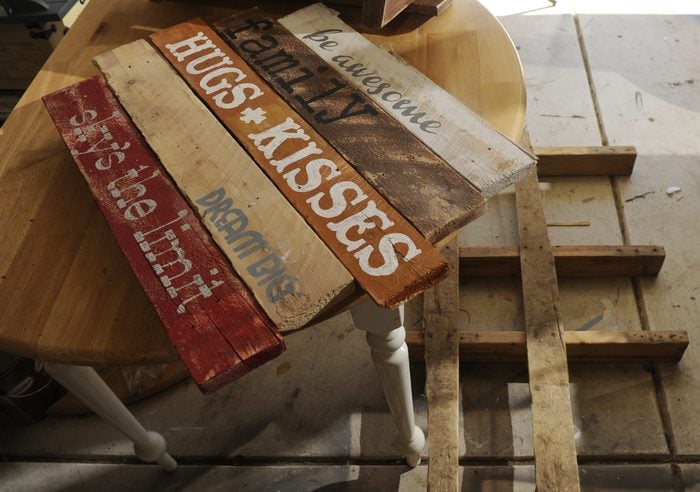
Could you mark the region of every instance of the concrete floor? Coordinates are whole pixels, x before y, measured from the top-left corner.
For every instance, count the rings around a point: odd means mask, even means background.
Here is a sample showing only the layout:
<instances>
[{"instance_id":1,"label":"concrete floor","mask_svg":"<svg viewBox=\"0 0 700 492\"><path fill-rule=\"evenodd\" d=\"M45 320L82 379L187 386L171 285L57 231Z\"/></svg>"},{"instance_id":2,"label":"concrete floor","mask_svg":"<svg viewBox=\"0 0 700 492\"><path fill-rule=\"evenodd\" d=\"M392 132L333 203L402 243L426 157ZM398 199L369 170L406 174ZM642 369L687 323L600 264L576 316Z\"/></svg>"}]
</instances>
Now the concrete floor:
<instances>
[{"instance_id":1,"label":"concrete floor","mask_svg":"<svg viewBox=\"0 0 700 492\"><path fill-rule=\"evenodd\" d=\"M692 343L679 365L607 364L573 364L569 370L583 490L700 491L700 345L693 342L700 337L700 259L695 249L700 239L700 58L700 2L690 1L579 0L575 6L561 0L553 7L548 0L490 0L486 3L500 17L521 53L528 87L528 127L534 145L636 145L639 153L634 175L615 184L625 204L626 233L633 244L664 244L668 257L659 278L639 281L640 296L635 297L633 281L623 278L561 280L564 326L573 330L595 324L595 330L686 329ZM407 469L390 446L394 429L360 332L354 330L349 315L287 337L288 350L283 356L210 397L203 397L191 382L183 382L160 395L130 406L145 426L163 433L182 466L172 475L134 460L126 439L96 417L51 418L30 427L3 427L0 438L0 491L217 490L356 490L360 491L425 490L427 468ZM461 371L463 429L460 446L463 490L533 491L534 485L527 371L523 364L463 364ZM614 188L608 178L550 179L545 185L547 221L590 221L590 227L549 228L553 244L621 244L624 239L613 201ZM462 285L463 330L523 329L520 282L488 280ZM464 245L516 244L516 229L512 190L492 199L487 216L466 227L461 238ZM412 368L418 424L425 428L424 369L419 363ZM668 196L668 186L680 186L682 191Z\"/></svg>"}]
</instances>

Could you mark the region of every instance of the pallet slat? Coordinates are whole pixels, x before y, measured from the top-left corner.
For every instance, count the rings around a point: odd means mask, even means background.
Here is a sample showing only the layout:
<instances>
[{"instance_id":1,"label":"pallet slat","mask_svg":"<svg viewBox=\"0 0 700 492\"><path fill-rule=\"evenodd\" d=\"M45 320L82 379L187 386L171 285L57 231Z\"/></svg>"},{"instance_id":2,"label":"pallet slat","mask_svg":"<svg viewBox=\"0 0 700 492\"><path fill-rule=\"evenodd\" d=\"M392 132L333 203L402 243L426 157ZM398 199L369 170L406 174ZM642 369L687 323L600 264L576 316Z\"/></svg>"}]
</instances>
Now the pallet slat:
<instances>
[{"instance_id":1,"label":"pallet slat","mask_svg":"<svg viewBox=\"0 0 700 492\"><path fill-rule=\"evenodd\" d=\"M285 348L281 337L215 246L188 204L176 189L101 77L94 77L44 97L44 102L137 278L166 328L169 336L199 387L205 392L213 391L279 354Z\"/></svg>"},{"instance_id":2,"label":"pallet slat","mask_svg":"<svg viewBox=\"0 0 700 492\"><path fill-rule=\"evenodd\" d=\"M654 276L659 274L665 259L665 251L662 246L652 245L636 245L632 246L616 245L612 246L602 245L596 246L552 246L557 274L560 277ZM517 247L460 247L460 279L465 280L480 277L495 278L520 276L519 252Z\"/></svg>"},{"instance_id":3,"label":"pallet slat","mask_svg":"<svg viewBox=\"0 0 700 492\"><path fill-rule=\"evenodd\" d=\"M303 119L295 112L209 27L198 18L152 34L151 40L193 90L248 152L263 171L377 304L383 307L392 308L418 294L447 275L447 264L434 247L414 228L374 189ZM231 107L221 102L221 96L238 89L255 95L251 105ZM356 200L331 210L323 203L328 199L341 197L344 191L358 193ZM223 73L239 73L240 83L225 78Z\"/></svg>"},{"instance_id":4,"label":"pallet slat","mask_svg":"<svg viewBox=\"0 0 700 492\"><path fill-rule=\"evenodd\" d=\"M250 9L213 24L224 40L252 67L321 135L428 240L435 244L483 213L486 199L475 187L426 147L398 122L388 115L367 96L340 80L334 68L319 57L309 48L269 15L258 9Z\"/></svg>"},{"instance_id":5,"label":"pallet slat","mask_svg":"<svg viewBox=\"0 0 700 492\"><path fill-rule=\"evenodd\" d=\"M640 331L607 331L565 331L564 338L567 350L567 358L569 362L667 362L672 363L680 361L689 343L688 334L683 330L644 332ZM465 362L526 362L526 339L524 331L480 331L478 332L461 332L459 345L460 361ZM425 338L422 332L408 331L406 340L412 361L423 361L425 356Z\"/></svg>"},{"instance_id":6,"label":"pallet slat","mask_svg":"<svg viewBox=\"0 0 700 492\"><path fill-rule=\"evenodd\" d=\"M596 147L536 147L532 150L538 157L538 173L540 177L555 176L582 176L621 175L627 176L632 173L637 154L635 146L598 146Z\"/></svg>"},{"instance_id":7,"label":"pallet slat","mask_svg":"<svg viewBox=\"0 0 700 492\"><path fill-rule=\"evenodd\" d=\"M189 87L146 40L138 40L93 58L113 91L177 185L192 204L194 209L238 274L249 287L259 304L278 327L288 329L300 327L323 309L330 300L354 289L355 285L351 276L263 173L244 150L191 91Z\"/></svg>"},{"instance_id":8,"label":"pallet slat","mask_svg":"<svg viewBox=\"0 0 700 492\"><path fill-rule=\"evenodd\" d=\"M436 492L457 492L459 485L459 344L459 298L458 259L458 243L455 238L442 250L451 267L450 275L441 283L424 293L424 308L423 315L425 335L425 352L426 374L425 393L428 406L428 445L430 452L428 467L428 490Z\"/></svg>"}]
</instances>

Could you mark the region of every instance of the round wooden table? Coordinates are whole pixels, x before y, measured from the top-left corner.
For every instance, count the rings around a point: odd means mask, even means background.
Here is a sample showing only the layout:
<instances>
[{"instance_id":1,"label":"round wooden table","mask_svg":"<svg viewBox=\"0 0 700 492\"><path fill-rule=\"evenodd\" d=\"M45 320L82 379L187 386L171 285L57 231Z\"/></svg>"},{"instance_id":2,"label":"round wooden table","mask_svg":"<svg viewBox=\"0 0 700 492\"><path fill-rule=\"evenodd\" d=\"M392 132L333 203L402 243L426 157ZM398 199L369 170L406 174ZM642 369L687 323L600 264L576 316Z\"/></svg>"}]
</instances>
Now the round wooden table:
<instances>
[{"instance_id":1,"label":"round wooden table","mask_svg":"<svg viewBox=\"0 0 700 492\"><path fill-rule=\"evenodd\" d=\"M91 61L93 56L196 16L213 21L255 4L281 16L303 6L309 2L180 2L151 2L140 0L92 0L32 83L0 132L0 340L0 349L54 364L52 373L75 393L87 391L59 374L62 368L73 366L158 364L177 360L177 355L162 325L142 291L40 100L43 95L98 73ZM520 140L525 115L525 90L521 67L515 48L499 21L475 0L455 0L451 8L434 18L403 14L381 31L373 33L358 25L359 9L339 8L345 19L373 41L393 50L513 140ZM108 415L119 402L91 369L77 375L93 382L89 392L101 391L98 397L79 393L98 414L115 424L135 442L138 456L171 467L161 437L154 433L146 433L135 420L124 416L125 408L116 416ZM410 406L410 386L402 404ZM412 408L403 408L403 414L409 413L413 422Z\"/></svg>"}]
</instances>

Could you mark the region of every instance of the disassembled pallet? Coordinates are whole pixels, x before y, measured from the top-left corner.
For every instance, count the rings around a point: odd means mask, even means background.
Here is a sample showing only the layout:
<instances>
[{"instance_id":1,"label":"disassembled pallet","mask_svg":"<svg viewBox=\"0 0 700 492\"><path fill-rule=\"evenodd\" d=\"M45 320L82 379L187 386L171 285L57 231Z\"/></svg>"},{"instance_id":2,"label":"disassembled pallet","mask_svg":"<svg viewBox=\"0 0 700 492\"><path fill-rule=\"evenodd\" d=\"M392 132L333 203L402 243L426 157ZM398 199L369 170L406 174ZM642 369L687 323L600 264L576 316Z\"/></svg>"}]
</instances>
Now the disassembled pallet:
<instances>
[{"instance_id":1,"label":"disassembled pallet","mask_svg":"<svg viewBox=\"0 0 700 492\"><path fill-rule=\"evenodd\" d=\"M455 240L444 252L453 269L452 277L425 293L423 313L425 332L408 332L407 342L412 360L426 361L426 394L428 405L428 437L429 441L428 490L458 491L459 361L527 361L532 402L533 440L537 491L576 491L580 489L570 397L567 361L616 362L648 361L653 362L678 362L688 345L687 331L564 331L559 302L558 276L587 277L612 276L656 276L659 272L666 254L662 246L550 246L537 174L533 173L516 185L515 193L520 246L516 248L458 248ZM477 277L511 277L519 274L522 279L525 331L497 331L459 332L457 314L459 310L459 280ZM585 147L533 148L539 159L538 176L615 176L631 174L636 156L634 147Z\"/></svg>"}]
</instances>

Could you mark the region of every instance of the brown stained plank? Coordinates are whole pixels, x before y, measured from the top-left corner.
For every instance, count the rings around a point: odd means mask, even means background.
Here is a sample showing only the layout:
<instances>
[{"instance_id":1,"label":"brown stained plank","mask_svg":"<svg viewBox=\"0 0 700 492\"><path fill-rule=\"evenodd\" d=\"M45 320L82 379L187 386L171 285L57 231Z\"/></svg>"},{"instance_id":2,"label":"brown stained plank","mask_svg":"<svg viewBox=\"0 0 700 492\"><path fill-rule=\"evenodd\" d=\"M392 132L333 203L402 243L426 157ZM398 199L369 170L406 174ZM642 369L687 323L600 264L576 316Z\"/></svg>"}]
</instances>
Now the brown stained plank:
<instances>
[{"instance_id":1,"label":"brown stained plank","mask_svg":"<svg viewBox=\"0 0 700 492\"><path fill-rule=\"evenodd\" d=\"M276 326L286 329L297 328L306 323L336 297L346 295L355 289L351 276L263 173L162 57L144 40L138 40L97 56L95 60L110 86L181 191L189 200L218 245Z\"/></svg>"},{"instance_id":2,"label":"brown stained plank","mask_svg":"<svg viewBox=\"0 0 700 492\"><path fill-rule=\"evenodd\" d=\"M688 334L685 330L651 332L631 331L568 331L564 333L568 362L665 362L674 363L680 361L689 343ZM523 362L527 359L526 336L524 331L490 331L468 332L461 331L460 335L459 348L460 360L471 362ZM425 356L425 338L422 332L408 330L406 339L411 361L423 361Z\"/></svg>"},{"instance_id":3,"label":"brown stained plank","mask_svg":"<svg viewBox=\"0 0 700 492\"><path fill-rule=\"evenodd\" d=\"M212 391L281 353L285 347L277 331L215 246L190 207L177 191L158 162L101 78L97 76L44 97L44 103L92 192L116 239L194 380L204 392Z\"/></svg>"},{"instance_id":4,"label":"brown stained plank","mask_svg":"<svg viewBox=\"0 0 700 492\"><path fill-rule=\"evenodd\" d=\"M360 172L363 177L429 240L435 243L457 230L483 212L485 204L483 195L395 120L386 114L371 100L339 78L334 69L268 15L257 9L252 9L215 23L215 28L239 55L252 67L303 117Z\"/></svg>"},{"instance_id":5,"label":"brown stained plank","mask_svg":"<svg viewBox=\"0 0 700 492\"><path fill-rule=\"evenodd\" d=\"M362 7L362 17L365 24L371 27L380 28L384 26L392 20L412 3L412 0L364 0Z\"/></svg>"},{"instance_id":6,"label":"brown stained plank","mask_svg":"<svg viewBox=\"0 0 700 492\"><path fill-rule=\"evenodd\" d=\"M566 349L563 337L563 327L559 303L559 293L553 256L548 237L541 195L536 172L532 172L528 177L516 184L516 203L520 248L520 256L530 393L532 398L533 441L537 490L541 492L580 491L569 384Z\"/></svg>"},{"instance_id":7,"label":"brown stained plank","mask_svg":"<svg viewBox=\"0 0 700 492\"><path fill-rule=\"evenodd\" d=\"M637 154L635 146L599 146L595 147L536 147L532 150L538 157L538 176L588 176L611 175L630 175L633 170Z\"/></svg>"},{"instance_id":8,"label":"brown stained plank","mask_svg":"<svg viewBox=\"0 0 700 492\"><path fill-rule=\"evenodd\" d=\"M416 295L447 275L447 264L429 242L424 238L395 210L302 118L297 114L203 21L196 19L153 34L151 40L201 99L248 151L261 168L377 304L392 308ZM251 106L230 107L222 102L222 96L238 89L255 95ZM329 213L329 199L338 199L344 189L358 198L351 204L347 203ZM241 82L235 83L236 75Z\"/></svg>"},{"instance_id":9,"label":"brown stained plank","mask_svg":"<svg viewBox=\"0 0 700 492\"><path fill-rule=\"evenodd\" d=\"M665 251L662 246L646 245L617 245L613 246L596 245L592 246L552 246L557 276L562 277L657 276L665 259ZM514 277L520 275L520 264L518 247L460 247L460 279L465 280L478 277Z\"/></svg>"},{"instance_id":10,"label":"brown stained plank","mask_svg":"<svg viewBox=\"0 0 700 492\"><path fill-rule=\"evenodd\" d=\"M380 106L487 197L498 193L526 175L535 166L535 158L497 131L455 97L397 55L373 43L342 20L323 4L316 3L279 19L280 23L320 57L336 69L340 76Z\"/></svg>"},{"instance_id":11,"label":"brown stained plank","mask_svg":"<svg viewBox=\"0 0 700 492\"><path fill-rule=\"evenodd\" d=\"M424 309L426 380L425 387L428 410L428 437L429 445L428 480L428 490L438 492L456 492L459 487L459 355L459 325L458 321L459 307L458 243L455 238L442 250L452 269L446 280L424 293Z\"/></svg>"}]
</instances>

